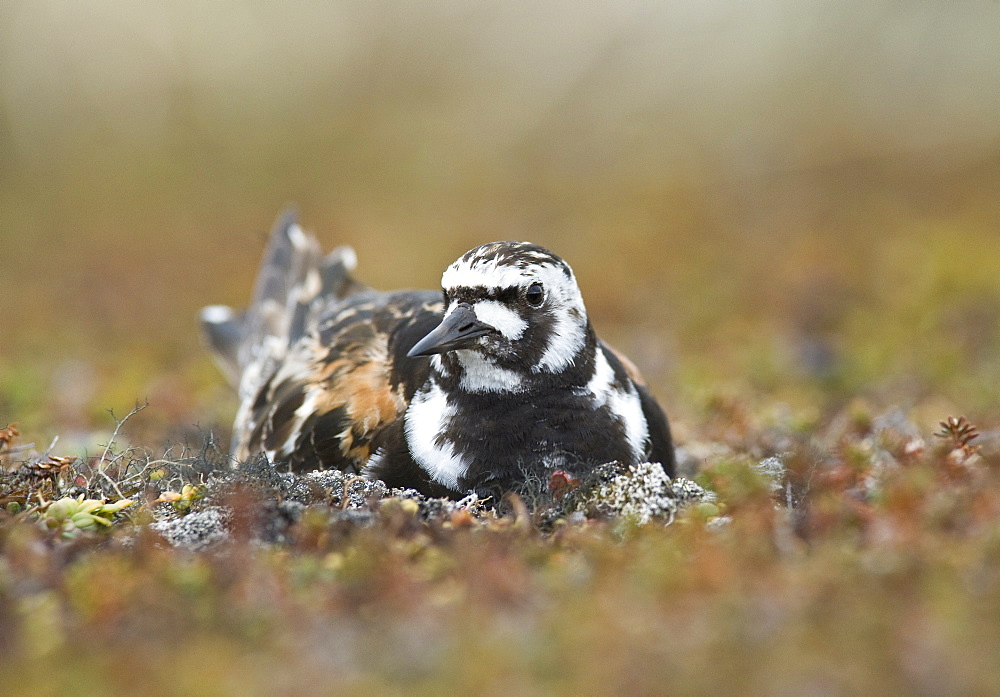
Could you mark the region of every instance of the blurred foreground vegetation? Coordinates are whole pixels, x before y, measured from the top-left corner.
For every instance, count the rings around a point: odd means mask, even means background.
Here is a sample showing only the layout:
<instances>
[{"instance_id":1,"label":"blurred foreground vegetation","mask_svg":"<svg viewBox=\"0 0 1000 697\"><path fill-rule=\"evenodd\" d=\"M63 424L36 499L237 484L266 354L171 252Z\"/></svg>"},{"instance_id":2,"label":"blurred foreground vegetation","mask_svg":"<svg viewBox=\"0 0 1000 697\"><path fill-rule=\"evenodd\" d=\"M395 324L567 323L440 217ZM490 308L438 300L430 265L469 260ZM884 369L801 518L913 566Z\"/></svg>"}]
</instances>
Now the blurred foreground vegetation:
<instances>
[{"instance_id":1,"label":"blurred foreground vegetation","mask_svg":"<svg viewBox=\"0 0 1000 697\"><path fill-rule=\"evenodd\" d=\"M716 453L697 478L718 494L717 502L684 508L670 524L572 516L543 522L517 505L504 516L456 511L425 519L415 503L397 499L368 502L373 514L348 516L340 488L323 490L294 517L274 491L244 482L217 499L230 509L229 536L197 541L196 552L170 546L173 536L149 521L166 513L183 522L197 516L202 495L188 486L167 496L157 472L180 470L166 460L137 460L145 477L131 504L107 511L115 525L67 524L55 505L0 511L0 668L19 694L87 694L134 690L146 694L716 694L991 694L1000 689L1000 525L1000 440L955 417L934 434L922 434L899 412L875 415L858 403L825 429L805 433L744 423L731 433L739 447L787 452L763 462L713 441ZM110 491L102 476L131 492L119 454L66 468L60 460L24 466L16 474L41 490L60 484L87 491Z\"/></svg>"},{"instance_id":2,"label":"blurred foreground vegetation","mask_svg":"<svg viewBox=\"0 0 1000 697\"><path fill-rule=\"evenodd\" d=\"M19 675L17 692L59 694L117 690L170 693L436 692L675 692L968 694L997 692L1000 375L1000 62L996 61L997 3L767 3L751 6L548 2L521 9L495 2L196 3L124 5L107 1L12 0L0 10L0 426L18 422L23 445L80 463L101 462L117 421L137 403L149 403L116 439L164 461L210 432L225 443L235 401L197 341L194 316L202 304L246 302L271 220L290 201L327 246L348 242L359 251L359 276L377 287L432 287L455 256L488 239L527 238L553 249L574 266L596 329L639 363L669 414L690 469L720 495L724 524L687 513L672 525L624 529L609 522L573 523L547 534L510 515L485 526L431 525L389 515L369 529L301 530L287 546L261 547L240 538L205 553L176 552L143 526L151 502L139 501L70 541L10 512L0 526L0 675ZM790 471L795 506L755 466L776 454ZM933 433L961 414L982 431L971 448ZM3 467L14 472L30 450L6 450Z\"/></svg>"}]
</instances>

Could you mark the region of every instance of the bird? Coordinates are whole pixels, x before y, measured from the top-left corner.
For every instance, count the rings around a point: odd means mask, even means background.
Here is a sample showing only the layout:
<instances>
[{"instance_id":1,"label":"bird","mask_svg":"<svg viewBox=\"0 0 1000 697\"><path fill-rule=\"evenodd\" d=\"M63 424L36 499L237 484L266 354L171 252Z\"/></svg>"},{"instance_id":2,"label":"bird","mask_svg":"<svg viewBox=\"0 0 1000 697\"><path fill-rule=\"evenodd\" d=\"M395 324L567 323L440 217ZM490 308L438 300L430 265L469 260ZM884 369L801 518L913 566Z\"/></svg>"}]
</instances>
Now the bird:
<instances>
[{"instance_id":1,"label":"bird","mask_svg":"<svg viewBox=\"0 0 1000 697\"><path fill-rule=\"evenodd\" d=\"M657 461L672 478L676 465L668 420L632 361L597 337L588 317L579 287L571 267L556 254L529 242L496 241L470 249L444 270L439 291L376 291L355 279L356 253L344 245L324 256L315 237L302 229L293 210L288 210L275 223L247 310L240 311L218 304L203 308L200 316L203 340L238 393L239 403L233 427L231 455L238 462L263 452L271 461L299 472L333 468L428 495L458 499L473 493L484 497L518 491L529 482L584 477L608 462L628 466Z\"/></svg>"}]
</instances>

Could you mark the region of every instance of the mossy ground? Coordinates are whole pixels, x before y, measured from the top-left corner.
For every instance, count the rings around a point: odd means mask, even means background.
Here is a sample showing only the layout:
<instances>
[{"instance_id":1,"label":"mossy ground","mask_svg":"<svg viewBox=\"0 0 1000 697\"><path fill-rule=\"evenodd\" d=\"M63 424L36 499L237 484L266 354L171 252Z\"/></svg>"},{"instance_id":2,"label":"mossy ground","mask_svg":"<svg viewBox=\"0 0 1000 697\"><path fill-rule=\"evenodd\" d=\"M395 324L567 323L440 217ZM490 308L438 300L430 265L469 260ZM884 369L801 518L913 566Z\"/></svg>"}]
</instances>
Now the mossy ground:
<instances>
[{"instance_id":1,"label":"mossy ground","mask_svg":"<svg viewBox=\"0 0 1000 697\"><path fill-rule=\"evenodd\" d=\"M94 497L113 488L92 469L101 465L115 480L134 468L143 473L128 484L134 501L109 529L51 530L40 512L3 513L0 522L0 665L24 694L87 694L116 691L156 694L437 694L453 692L539 694L639 694L739 692L743 694L986 694L1000 689L1000 436L978 435L957 419L933 435L895 414L875 415L858 404L812 432L792 435L771 427L744 431L746 443L765 449L778 438L786 450L762 464L748 452L719 452L704 462L695 478L719 496L713 503L682 508L671 523L569 515L541 518L517 504L500 513L459 507L431 510L404 497L373 501L386 492L333 473L302 478L279 474L260 461L219 479L218 461L204 450L183 462L121 457L111 464L78 461L61 474L31 472ZM226 510L228 536L187 544L149 522L195 519L201 512ZM206 477L211 484L187 503L162 494Z\"/></svg>"}]
</instances>

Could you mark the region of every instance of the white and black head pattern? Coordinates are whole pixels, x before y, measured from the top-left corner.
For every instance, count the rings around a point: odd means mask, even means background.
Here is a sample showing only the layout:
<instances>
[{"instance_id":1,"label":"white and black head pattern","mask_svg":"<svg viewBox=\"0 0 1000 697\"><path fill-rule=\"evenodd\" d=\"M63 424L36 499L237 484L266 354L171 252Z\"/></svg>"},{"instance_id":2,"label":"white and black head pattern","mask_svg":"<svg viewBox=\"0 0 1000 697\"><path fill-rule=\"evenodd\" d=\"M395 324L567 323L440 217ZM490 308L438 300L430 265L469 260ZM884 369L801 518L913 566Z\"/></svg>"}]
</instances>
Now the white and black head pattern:
<instances>
[{"instance_id":1,"label":"white and black head pattern","mask_svg":"<svg viewBox=\"0 0 1000 697\"><path fill-rule=\"evenodd\" d=\"M469 251L448 267L441 278L445 302L444 332L415 347L412 355L435 353L431 364L441 377L468 392L522 392L580 365L588 347L592 349L595 339L589 325L583 300L572 270L560 257L532 243L507 241L486 244Z\"/></svg>"}]
</instances>

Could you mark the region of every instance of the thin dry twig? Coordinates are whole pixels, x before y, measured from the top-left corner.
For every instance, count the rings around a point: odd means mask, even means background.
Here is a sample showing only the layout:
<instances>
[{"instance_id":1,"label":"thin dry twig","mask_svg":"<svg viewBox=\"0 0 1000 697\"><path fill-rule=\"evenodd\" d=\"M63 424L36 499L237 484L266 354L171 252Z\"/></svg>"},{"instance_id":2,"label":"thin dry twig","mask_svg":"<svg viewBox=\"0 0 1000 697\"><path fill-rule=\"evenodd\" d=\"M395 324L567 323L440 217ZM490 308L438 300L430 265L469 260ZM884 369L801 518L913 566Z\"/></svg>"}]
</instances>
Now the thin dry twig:
<instances>
[{"instance_id":1,"label":"thin dry twig","mask_svg":"<svg viewBox=\"0 0 1000 697\"><path fill-rule=\"evenodd\" d=\"M108 442L102 455L98 463L98 468L102 470L108 461L107 458L109 453L118 436L123 425L133 416L147 407L149 402L141 405L137 403L135 407L123 418L120 420L115 417L113 409L108 412L116 422L116 426L111 437Z\"/></svg>"},{"instance_id":2,"label":"thin dry twig","mask_svg":"<svg viewBox=\"0 0 1000 697\"><path fill-rule=\"evenodd\" d=\"M144 409L148 406L148 402L141 405L137 403L136 405L125 417L120 420L115 417L113 410L108 410L112 417L116 422L116 426L109 441L106 446L102 455L97 464L98 471L101 475L111 486L117 495L122 499L126 498L119 488L116 482L109 476L105 470L110 461L107 459L112 447L119 435L122 426L133 416ZM120 459L121 455L115 457L115 459Z\"/></svg>"}]
</instances>

